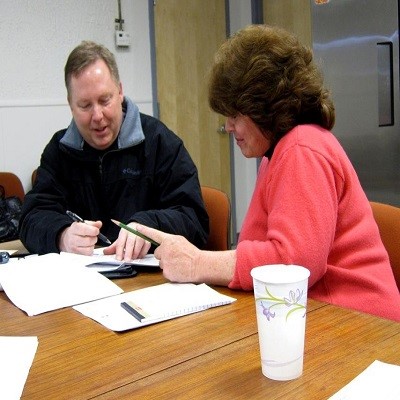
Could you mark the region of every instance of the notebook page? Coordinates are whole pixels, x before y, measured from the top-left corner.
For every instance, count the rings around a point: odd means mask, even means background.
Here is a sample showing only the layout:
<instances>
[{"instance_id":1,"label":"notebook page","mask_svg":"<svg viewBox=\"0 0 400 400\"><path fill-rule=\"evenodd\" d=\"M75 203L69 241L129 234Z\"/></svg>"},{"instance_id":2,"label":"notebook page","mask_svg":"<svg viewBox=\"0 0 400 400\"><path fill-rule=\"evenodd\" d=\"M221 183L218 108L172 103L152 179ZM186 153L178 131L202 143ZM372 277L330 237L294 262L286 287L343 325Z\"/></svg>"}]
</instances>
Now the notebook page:
<instances>
[{"instance_id":1,"label":"notebook page","mask_svg":"<svg viewBox=\"0 0 400 400\"><path fill-rule=\"evenodd\" d=\"M159 285L124 293L120 295L73 307L76 310L114 331L120 331L138 328L147 325L158 322L201 311L212 307L216 307L234 302L236 299L222 294L204 284L198 285L190 284L166 283ZM124 309L120 304L124 302L131 302L146 312L148 317L140 321Z\"/></svg>"}]
</instances>

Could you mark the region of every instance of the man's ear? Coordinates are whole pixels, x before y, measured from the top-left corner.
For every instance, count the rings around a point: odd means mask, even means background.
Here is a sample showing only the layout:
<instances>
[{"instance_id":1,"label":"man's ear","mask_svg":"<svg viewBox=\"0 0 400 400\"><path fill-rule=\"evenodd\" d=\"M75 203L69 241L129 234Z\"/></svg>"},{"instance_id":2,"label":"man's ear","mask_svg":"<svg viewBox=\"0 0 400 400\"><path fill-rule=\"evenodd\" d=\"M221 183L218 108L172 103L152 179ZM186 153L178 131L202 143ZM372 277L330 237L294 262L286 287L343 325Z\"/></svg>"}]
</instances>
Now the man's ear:
<instances>
[{"instance_id":1,"label":"man's ear","mask_svg":"<svg viewBox=\"0 0 400 400\"><path fill-rule=\"evenodd\" d=\"M124 97L122 84L120 81L119 86L119 95L121 98L121 102L122 104L123 100Z\"/></svg>"}]
</instances>

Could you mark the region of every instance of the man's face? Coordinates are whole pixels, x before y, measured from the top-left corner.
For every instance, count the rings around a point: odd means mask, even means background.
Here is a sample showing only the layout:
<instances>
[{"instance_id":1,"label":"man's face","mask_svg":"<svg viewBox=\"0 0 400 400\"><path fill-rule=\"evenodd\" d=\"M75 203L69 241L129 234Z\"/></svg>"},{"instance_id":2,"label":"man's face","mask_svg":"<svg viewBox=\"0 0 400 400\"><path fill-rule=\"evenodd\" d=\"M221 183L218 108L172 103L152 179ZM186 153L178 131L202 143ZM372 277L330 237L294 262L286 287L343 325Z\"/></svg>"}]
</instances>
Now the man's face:
<instances>
[{"instance_id":1,"label":"man's face","mask_svg":"<svg viewBox=\"0 0 400 400\"><path fill-rule=\"evenodd\" d=\"M107 66L103 60L97 60L96 62L88 66L76 76L71 76L69 95L68 100L74 120L82 136L87 143L94 148L100 150L108 148L114 141L118 135L122 122L122 108L123 94L122 85L117 83L113 80L110 72Z\"/></svg>"}]
</instances>

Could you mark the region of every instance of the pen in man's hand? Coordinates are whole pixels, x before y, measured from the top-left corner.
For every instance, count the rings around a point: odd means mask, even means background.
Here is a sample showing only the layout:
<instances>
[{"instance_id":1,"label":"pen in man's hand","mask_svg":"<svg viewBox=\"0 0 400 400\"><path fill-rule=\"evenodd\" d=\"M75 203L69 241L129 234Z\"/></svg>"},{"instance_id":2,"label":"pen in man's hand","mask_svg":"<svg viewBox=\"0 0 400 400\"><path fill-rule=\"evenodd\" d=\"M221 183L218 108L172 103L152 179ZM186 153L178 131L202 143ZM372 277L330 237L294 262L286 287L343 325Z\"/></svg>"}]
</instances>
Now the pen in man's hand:
<instances>
[{"instance_id":1,"label":"pen in man's hand","mask_svg":"<svg viewBox=\"0 0 400 400\"><path fill-rule=\"evenodd\" d=\"M151 243L156 247L160 245L161 244L153 240L147 236L142 233L137 231L129 226L122 223L116 220L112 219L110 220L118 226L134 234Z\"/></svg>"},{"instance_id":2,"label":"pen in man's hand","mask_svg":"<svg viewBox=\"0 0 400 400\"><path fill-rule=\"evenodd\" d=\"M72 220L76 222L80 222L85 223L85 221L80 217L76 214L68 210L67 209L66 213ZM111 244L111 242L106 236L101 233L99 233L98 238L102 240L104 242L108 244Z\"/></svg>"}]
</instances>

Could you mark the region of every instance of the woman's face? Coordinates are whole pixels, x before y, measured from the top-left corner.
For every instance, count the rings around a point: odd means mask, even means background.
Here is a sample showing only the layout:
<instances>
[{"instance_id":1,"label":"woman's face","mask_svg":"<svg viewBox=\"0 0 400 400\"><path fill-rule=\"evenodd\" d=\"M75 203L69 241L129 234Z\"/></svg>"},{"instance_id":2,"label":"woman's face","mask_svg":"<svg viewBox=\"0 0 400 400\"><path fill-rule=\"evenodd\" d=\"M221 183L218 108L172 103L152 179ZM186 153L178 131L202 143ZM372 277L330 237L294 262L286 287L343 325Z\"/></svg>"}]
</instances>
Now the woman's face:
<instances>
[{"instance_id":1,"label":"woman's face","mask_svg":"<svg viewBox=\"0 0 400 400\"><path fill-rule=\"evenodd\" d=\"M260 129L253 121L250 117L240 114L234 117L227 117L225 125L225 130L233 135L243 155L247 158L255 158L264 156L264 155L271 146L270 140L265 137Z\"/></svg>"}]
</instances>

